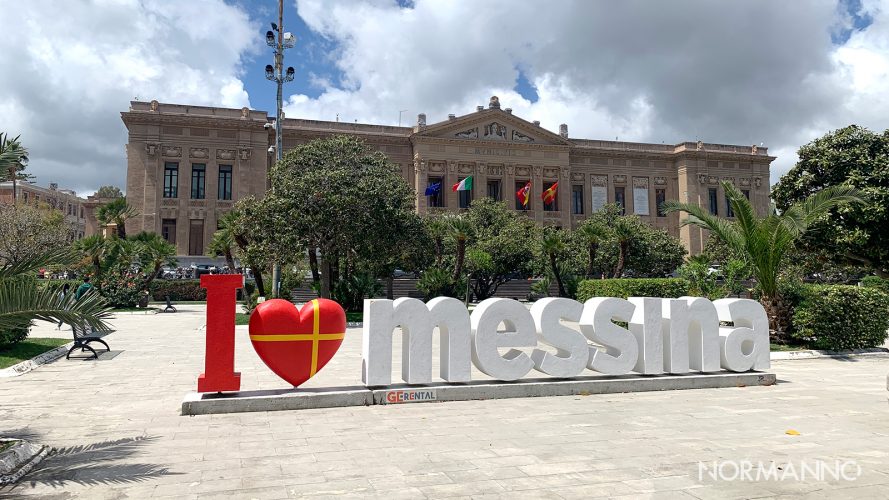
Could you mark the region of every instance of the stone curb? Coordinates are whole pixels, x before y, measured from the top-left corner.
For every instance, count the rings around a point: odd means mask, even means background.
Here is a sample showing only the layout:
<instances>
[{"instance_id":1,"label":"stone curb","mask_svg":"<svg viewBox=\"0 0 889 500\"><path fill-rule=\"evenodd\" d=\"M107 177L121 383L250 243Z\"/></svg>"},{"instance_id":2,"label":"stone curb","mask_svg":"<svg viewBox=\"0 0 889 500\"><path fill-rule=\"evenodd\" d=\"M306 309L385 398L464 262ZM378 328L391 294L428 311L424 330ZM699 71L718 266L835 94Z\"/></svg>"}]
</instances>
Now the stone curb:
<instances>
[{"instance_id":1,"label":"stone curb","mask_svg":"<svg viewBox=\"0 0 889 500\"><path fill-rule=\"evenodd\" d=\"M423 386L398 385L383 389L375 389L356 386L336 388L268 390L218 394L187 393L182 403L181 415L190 415L307 409L421 402L433 402L582 395L730 387L767 386L776 383L776 374L756 372L738 373L723 372L712 374L668 375L656 376L598 376L567 380L551 379L529 379L517 382L481 381L465 384L434 384Z\"/></svg>"},{"instance_id":2,"label":"stone curb","mask_svg":"<svg viewBox=\"0 0 889 500\"><path fill-rule=\"evenodd\" d=\"M46 446L33 444L26 441L20 441L20 442L0 455L0 486L11 484L16 482L44 459L52 449Z\"/></svg>"},{"instance_id":3,"label":"stone curb","mask_svg":"<svg viewBox=\"0 0 889 500\"><path fill-rule=\"evenodd\" d=\"M26 360L6 368L0 370L0 378L20 376L33 370L42 365L55 360L65 355L68 350L73 346L73 341L41 354L29 360Z\"/></svg>"},{"instance_id":4,"label":"stone curb","mask_svg":"<svg viewBox=\"0 0 889 500\"><path fill-rule=\"evenodd\" d=\"M863 356L884 355L889 354L889 349L881 347L879 348L862 349L842 351L812 350L790 351L778 351L770 353L770 360L787 360L804 359L827 358L839 359L851 356Z\"/></svg>"}]
</instances>

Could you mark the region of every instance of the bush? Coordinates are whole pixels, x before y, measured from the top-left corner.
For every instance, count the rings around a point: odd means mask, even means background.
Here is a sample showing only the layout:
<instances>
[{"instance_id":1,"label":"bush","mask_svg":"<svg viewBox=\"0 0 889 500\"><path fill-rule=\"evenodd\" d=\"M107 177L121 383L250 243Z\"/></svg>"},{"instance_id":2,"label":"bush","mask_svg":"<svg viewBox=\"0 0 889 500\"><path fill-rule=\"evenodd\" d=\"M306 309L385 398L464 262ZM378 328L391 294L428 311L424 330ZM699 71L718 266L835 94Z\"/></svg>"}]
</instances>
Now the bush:
<instances>
[{"instance_id":1,"label":"bush","mask_svg":"<svg viewBox=\"0 0 889 500\"><path fill-rule=\"evenodd\" d=\"M804 287L801 302L796 305L793 316L793 331L791 335L816 349L832 350L857 349L879 347L885 342L889 325L889 295L875 288L840 285L811 285Z\"/></svg>"},{"instance_id":2,"label":"bush","mask_svg":"<svg viewBox=\"0 0 889 500\"><path fill-rule=\"evenodd\" d=\"M423 273L417 283L417 287L424 295L425 300L430 300L435 297L446 296L457 298L463 300L466 293L466 283L464 278L455 283L452 277L451 273L443 269L437 268L430 268Z\"/></svg>"},{"instance_id":3,"label":"bush","mask_svg":"<svg viewBox=\"0 0 889 500\"><path fill-rule=\"evenodd\" d=\"M889 280L881 278L877 276L865 276L861 281L861 286L871 288L875 288L880 290L885 293L889 294Z\"/></svg>"},{"instance_id":4,"label":"bush","mask_svg":"<svg viewBox=\"0 0 889 500\"><path fill-rule=\"evenodd\" d=\"M4 330L0 330L0 350L10 347L13 345L26 339L29 332L29 326L27 325L21 327Z\"/></svg>"},{"instance_id":5,"label":"bush","mask_svg":"<svg viewBox=\"0 0 889 500\"><path fill-rule=\"evenodd\" d=\"M200 288L200 280L154 280L150 286L150 293L154 300L159 301L164 301L169 294L171 301L201 301L206 300L206 289Z\"/></svg>"},{"instance_id":6,"label":"bush","mask_svg":"<svg viewBox=\"0 0 889 500\"><path fill-rule=\"evenodd\" d=\"M142 294L140 288L140 280L136 277L125 274L109 273L102 276L98 286L98 291L108 302L111 307L118 308L130 308L136 306Z\"/></svg>"},{"instance_id":7,"label":"bush","mask_svg":"<svg viewBox=\"0 0 889 500\"><path fill-rule=\"evenodd\" d=\"M651 297L676 298L689 294L689 284L685 279L669 278L642 278L636 279L623 278L619 279L585 280L578 285L577 300L583 302L594 297L618 297L622 298L633 297Z\"/></svg>"},{"instance_id":8,"label":"bush","mask_svg":"<svg viewBox=\"0 0 889 500\"><path fill-rule=\"evenodd\" d=\"M342 305L343 309L347 311L362 311L364 298L372 298L380 295L382 291L382 286L371 273L355 273L348 278L339 280L332 288L331 298Z\"/></svg>"}]
</instances>

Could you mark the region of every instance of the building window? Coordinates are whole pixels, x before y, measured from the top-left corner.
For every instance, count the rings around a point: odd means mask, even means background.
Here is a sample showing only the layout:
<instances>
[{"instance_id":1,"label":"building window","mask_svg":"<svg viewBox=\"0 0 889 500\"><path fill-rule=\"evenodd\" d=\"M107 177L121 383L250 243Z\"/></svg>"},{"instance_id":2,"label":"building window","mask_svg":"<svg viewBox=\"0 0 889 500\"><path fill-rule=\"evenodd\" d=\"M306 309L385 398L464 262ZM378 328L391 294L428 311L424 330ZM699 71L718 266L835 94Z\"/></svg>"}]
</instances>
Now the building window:
<instances>
[{"instance_id":1,"label":"building window","mask_svg":"<svg viewBox=\"0 0 889 500\"><path fill-rule=\"evenodd\" d=\"M23 198L25 203L29 202L28 201L28 196L30 194L26 191L24 192L23 193Z\"/></svg>"},{"instance_id":2,"label":"building window","mask_svg":"<svg viewBox=\"0 0 889 500\"><path fill-rule=\"evenodd\" d=\"M205 180L206 168L205 164L192 164L191 189L191 199L205 199Z\"/></svg>"},{"instance_id":3,"label":"building window","mask_svg":"<svg viewBox=\"0 0 889 500\"><path fill-rule=\"evenodd\" d=\"M443 193L443 177L429 177L427 183L427 188L436 184L439 184L437 191L427 197L428 199L428 206L435 208L444 207L444 201L445 199Z\"/></svg>"},{"instance_id":4,"label":"building window","mask_svg":"<svg viewBox=\"0 0 889 500\"><path fill-rule=\"evenodd\" d=\"M232 200L232 165L219 165L218 190L218 200Z\"/></svg>"},{"instance_id":5,"label":"building window","mask_svg":"<svg viewBox=\"0 0 889 500\"><path fill-rule=\"evenodd\" d=\"M530 189L525 194L528 198L528 203L523 205L522 201L522 197L520 197L520 193L524 193L524 190L529 183L526 179L525 181L515 181L516 196L515 207L516 210L525 211L530 210L531 206L531 196Z\"/></svg>"},{"instance_id":6,"label":"building window","mask_svg":"<svg viewBox=\"0 0 889 500\"><path fill-rule=\"evenodd\" d=\"M501 193L501 180L487 180L487 196L495 201L501 201L502 198Z\"/></svg>"},{"instance_id":7,"label":"building window","mask_svg":"<svg viewBox=\"0 0 889 500\"><path fill-rule=\"evenodd\" d=\"M162 237L168 242L175 245L176 241L176 219L162 219Z\"/></svg>"},{"instance_id":8,"label":"building window","mask_svg":"<svg viewBox=\"0 0 889 500\"><path fill-rule=\"evenodd\" d=\"M621 215L625 215L625 187L619 186L614 188L615 199L615 203L619 205Z\"/></svg>"},{"instance_id":9,"label":"building window","mask_svg":"<svg viewBox=\"0 0 889 500\"><path fill-rule=\"evenodd\" d=\"M663 205L666 200L666 189L656 189L656 205L657 217L666 217L666 214L664 210Z\"/></svg>"},{"instance_id":10,"label":"building window","mask_svg":"<svg viewBox=\"0 0 889 500\"><path fill-rule=\"evenodd\" d=\"M750 191L748 190L742 190L742 193L749 202L750 199Z\"/></svg>"},{"instance_id":11,"label":"building window","mask_svg":"<svg viewBox=\"0 0 889 500\"><path fill-rule=\"evenodd\" d=\"M459 202L459 208L463 209L467 209L470 205L472 200L472 189L465 190L458 190Z\"/></svg>"},{"instance_id":12,"label":"building window","mask_svg":"<svg viewBox=\"0 0 889 500\"><path fill-rule=\"evenodd\" d=\"M84 211L83 207L80 207L80 218L83 219L84 217Z\"/></svg>"},{"instance_id":13,"label":"building window","mask_svg":"<svg viewBox=\"0 0 889 500\"><path fill-rule=\"evenodd\" d=\"M204 241L204 221L201 219L190 219L189 236L189 246L188 255L203 255L204 251L203 245Z\"/></svg>"},{"instance_id":14,"label":"building window","mask_svg":"<svg viewBox=\"0 0 889 500\"><path fill-rule=\"evenodd\" d=\"M726 217L734 217L734 214L731 202L729 196L725 196L726 206Z\"/></svg>"},{"instance_id":15,"label":"building window","mask_svg":"<svg viewBox=\"0 0 889 500\"><path fill-rule=\"evenodd\" d=\"M717 188L709 188L709 210L712 215L718 215L718 195Z\"/></svg>"},{"instance_id":16,"label":"building window","mask_svg":"<svg viewBox=\"0 0 889 500\"><path fill-rule=\"evenodd\" d=\"M559 211L558 202L558 193L552 199L550 203L543 202L543 210L548 212ZM544 193L551 188L557 183L553 182L544 185Z\"/></svg>"},{"instance_id":17,"label":"building window","mask_svg":"<svg viewBox=\"0 0 889 500\"><path fill-rule=\"evenodd\" d=\"M164 185L163 198L178 198L178 163L172 162L166 162L164 169Z\"/></svg>"},{"instance_id":18,"label":"building window","mask_svg":"<svg viewBox=\"0 0 889 500\"><path fill-rule=\"evenodd\" d=\"M583 185L572 185L572 214L584 214L583 189Z\"/></svg>"}]
</instances>

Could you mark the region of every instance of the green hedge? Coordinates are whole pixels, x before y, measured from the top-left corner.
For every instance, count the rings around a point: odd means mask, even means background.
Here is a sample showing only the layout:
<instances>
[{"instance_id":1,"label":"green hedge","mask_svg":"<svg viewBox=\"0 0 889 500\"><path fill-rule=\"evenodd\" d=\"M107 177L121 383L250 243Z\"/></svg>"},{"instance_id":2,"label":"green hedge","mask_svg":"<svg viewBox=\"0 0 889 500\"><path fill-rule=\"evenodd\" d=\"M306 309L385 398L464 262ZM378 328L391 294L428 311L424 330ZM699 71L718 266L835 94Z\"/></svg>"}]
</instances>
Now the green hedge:
<instances>
[{"instance_id":1,"label":"green hedge","mask_svg":"<svg viewBox=\"0 0 889 500\"><path fill-rule=\"evenodd\" d=\"M675 298L682 296L689 295L689 284L685 279L671 278L640 278L636 279L626 278L618 279L602 279L584 280L578 286L577 300L583 302L594 297L652 297Z\"/></svg>"},{"instance_id":2,"label":"green hedge","mask_svg":"<svg viewBox=\"0 0 889 500\"><path fill-rule=\"evenodd\" d=\"M200 280L154 280L149 287L152 298L156 301L164 301L168 294L170 297L171 301L199 301L206 300L206 289L200 288Z\"/></svg>"},{"instance_id":3,"label":"green hedge","mask_svg":"<svg viewBox=\"0 0 889 500\"><path fill-rule=\"evenodd\" d=\"M796 305L793 316L793 336L816 349L831 350L859 349L877 347L881 346L886 340L889 327L889 295L876 288L841 285L810 285L803 288L801 301Z\"/></svg>"},{"instance_id":4,"label":"green hedge","mask_svg":"<svg viewBox=\"0 0 889 500\"><path fill-rule=\"evenodd\" d=\"M889 294L889 279L883 279L877 276L868 276L861 279L861 283L862 287L875 288L879 289L885 293Z\"/></svg>"}]
</instances>

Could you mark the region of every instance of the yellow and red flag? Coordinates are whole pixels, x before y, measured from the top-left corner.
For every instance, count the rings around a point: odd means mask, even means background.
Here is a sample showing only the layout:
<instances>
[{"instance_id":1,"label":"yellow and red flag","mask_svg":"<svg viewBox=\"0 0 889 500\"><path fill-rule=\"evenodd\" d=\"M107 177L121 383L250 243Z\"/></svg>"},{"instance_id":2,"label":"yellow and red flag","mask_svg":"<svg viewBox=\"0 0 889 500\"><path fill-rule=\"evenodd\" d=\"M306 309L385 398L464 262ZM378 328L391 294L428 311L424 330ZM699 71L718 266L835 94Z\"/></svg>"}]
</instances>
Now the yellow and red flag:
<instances>
[{"instance_id":1,"label":"yellow and red flag","mask_svg":"<svg viewBox=\"0 0 889 500\"><path fill-rule=\"evenodd\" d=\"M551 187L546 190L542 194L542 199L545 204L550 204L555 201L558 187L558 182L554 182Z\"/></svg>"},{"instance_id":2,"label":"yellow and red flag","mask_svg":"<svg viewBox=\"0 0 889 500\"><path fill-rule=\"evenodd\" d=\"M518 190L516 194L519 200L523 206L527 206L530 199L531 181L528 181L525 186Z\"/></svg>"}]
</instances>

